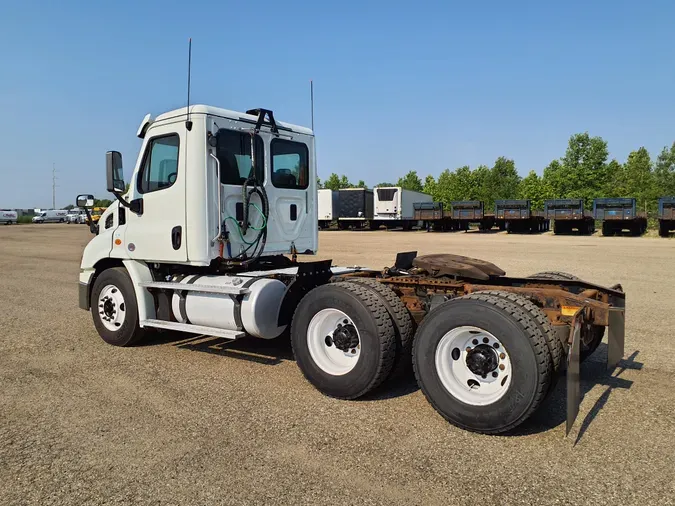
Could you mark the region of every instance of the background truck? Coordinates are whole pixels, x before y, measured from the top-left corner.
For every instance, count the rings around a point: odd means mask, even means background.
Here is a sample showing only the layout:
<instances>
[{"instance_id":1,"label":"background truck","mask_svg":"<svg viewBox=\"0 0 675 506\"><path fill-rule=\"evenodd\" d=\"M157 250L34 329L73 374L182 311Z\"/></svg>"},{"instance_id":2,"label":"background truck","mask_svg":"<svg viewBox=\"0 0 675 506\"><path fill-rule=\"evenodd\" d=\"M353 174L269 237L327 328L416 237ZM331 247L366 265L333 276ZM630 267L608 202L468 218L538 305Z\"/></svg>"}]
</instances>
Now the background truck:
<instances>
[{"instance_id":1,"label":"background truck","mask_svg":"<svg viewBox=\"0 0 675 506\"><path fill-rule=\"evenodd\" d=\"M67 216L67 220L66 220L68 224L78 224L86 222L86 215L84 209L74 208L69 210Z\"/></svg>"},{"instance_id":2,"label":"background truck","mask_svg":"<svg viewBox=\"0 0 675 506\"><path fill-rule=\"evenodd\" d=\"M491 214L484 214L484 202L476 199L469 201L455 201L451 202L451 218L456 225L456 229L468 231L472 223L478 225L480 230L485 231L492 229L495 224L495 216Z\"/></svg>"},{"instance_id":3,"label":"background truck","mask_svg":"<svg viewBox=\"0 0 675 506\"><path fill-rule=\"evenodd\" d=\"M495 219L504 222L504 226L508 233L533 233L547 231L549 227L549 222L544 217L543 213L531 209L531 200L495 200Z\"/></svg>"},{"instance_id":4,"label":"background truck","mask_svg":"<svg viewBox=\"0 0 675 506\"><path fill-rule=\"evenodd\" d=\"M671 231L675 231L675 197L671 196L672 197L663 197L659 199L658 204L659 235L662 237L667 237Z\"/></svg>"},{"instance_id":5,"label":"background truck","mask_svg":"<svg viewBox=\"0 0 675 506\"><path fill-rule=\"evenodd\" d=\"M581 235L593 234L595 230L595 220L592 213L584 211L584 204L583 199L551 199L544 202L544 218L549 221L552 220L555 234L569 234L576 230Z\"/></svg>"},{"instance_id":6,"label":"background truck","mask_svg":"<svg viewBox=\"0 0 675 506\"><path fill-rule=\"evenodd\" d=\"M341 230L345 230L351 227L358 228L370 227L372 229L376 228L373 220L374 214L374 201L373 190L360 188L339 189L338 207L339 209L338 226Z\"/></svg>"},{"instance_id":7,"label":"background truck","mask_svg":"<svg viewBox=\"0 0 675 506\"><path fill-rule=\"evenodd\" d=\"M444 206L442 202L428 202L417 202L413 203L413 215L415 220L422 222L422 227L428 231L433 230L443 230L444 219L443 212Z\"/></svg>"},{"instance_id":8,"label":"background truck","mask_svg":"<svg viewBox=\"0 0 675 506\"><path fill-rule=\"evenodd\" d=\"M68 215L68 211L64 210L45 210L47 211L42 211L32 218L32 223L52 223L57 222L62 223L66 222Z\"/></svg>"},{"instance_id":9,"label":"background truck","mask_svg":"<svg viewBox=\"0 0 675 506\"><path fill-rule=\"evenodd\" d=\"M596 220L602 221L602 230L603 236L611 236L620 233L625 230L629 231L631 235L638 236L644 233L647 227L647 218L645 214L637 212L636 198L598 198L594 200L594 208L593 213Z\"/></svg>"},{"instance_id":10,"label":"background truck","mask_svg":"<svg viewBox=\"0 0 675 506\"><path fill-rule=\"evenodd\" d=\"M373 190L374 198L374 215L373 219L375 228L383 225L389 228L401 227L405 230L409 230L416 226L420 226L421 222L415 219L414 204L422 202L432 203L434 199L430 195L420 192L409 190L399 187L378 187Z\"/></svg>"},{"instance_id":11,"label":"background truck","mask_svg":"<svg viewBox=\"0 0 675 506\"><path fill-rule=\"evenodd\" d=\"M276 121L271 110L255 109L242 113L199 104L142 120L137 134L143 141L127 191L119 151L106 153L106 186L117 199L104 213L83 253L79 279L79 306L90 311L96 330L103 340L115 346L131 346L156 328L233 340L245 337L290 340L296 362L307 380L323 394L342 399L357 399L412 369L425 397L446 420L464 429L492 434L513 430L531 416L550 393L560 373L567 365L568 431L577 414L580 400L579 362L595 351L608 328L608 364L613 369L623 354L625 296L620 285L603 287L561 272L541 272L527 278L511 277L490 262L446 253L417 256L415 251L400 252L388 268L340 267L327 260L297 259L317 252L318 244L315 138L311 129ZM79 195L77 207L93 208L93 195ZM367 191L345 191L361 197L357 203L365 207Z\"/></svg>"},{"instance_id":12,"label":"background truck","mask_svg":"<svg viewBox=\"0 0 675 506\"><path fill-rule=\"evenodd\" d=\"M317 203L319 228L324 229L329 228L333 222L337 220L339 213L339 191L328 189L319 189Z\"/></svg>"},{"instance_id":13,"label":"background truck","mask_svg":"<svg viewBox=\"0 0 675 506\"><path fill-rule=\"evenodd\" d=\"M18 223L18 215L17 211L11 210L0 210L0 223L3 223L7 225L14 223L14 224Z\"/></svg>"}]
</instances>

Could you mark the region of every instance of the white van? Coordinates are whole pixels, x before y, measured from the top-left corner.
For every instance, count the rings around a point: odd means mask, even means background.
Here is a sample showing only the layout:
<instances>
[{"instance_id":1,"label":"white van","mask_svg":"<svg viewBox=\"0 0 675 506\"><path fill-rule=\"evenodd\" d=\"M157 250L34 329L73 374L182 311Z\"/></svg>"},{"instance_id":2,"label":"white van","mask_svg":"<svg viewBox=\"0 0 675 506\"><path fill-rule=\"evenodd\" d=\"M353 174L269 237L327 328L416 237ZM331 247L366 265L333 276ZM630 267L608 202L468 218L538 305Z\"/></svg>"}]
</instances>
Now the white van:
<instances>
[{"instance_id":1,"label":"white van","mask_svg":"<svg viewBox=\"0 0 675 506\"><path fill-rule=\"evenodd\" d=\"M16 211L8 210L0 210L0 223L8 224L17 223L18 221L18 214Z\"/></svg>"},{"instance_id":2,"label":"white van","mask_svg":"<svg viewBox=\"0 0 675 506\"><path fill-rule=\"evenodd\" d=\"M68 216L68 211L64 210L46 210L48 211L43 211L31 219L33 223L39 223L60 222L62 223L66 221Z\"/></svg>"}]
</instances>

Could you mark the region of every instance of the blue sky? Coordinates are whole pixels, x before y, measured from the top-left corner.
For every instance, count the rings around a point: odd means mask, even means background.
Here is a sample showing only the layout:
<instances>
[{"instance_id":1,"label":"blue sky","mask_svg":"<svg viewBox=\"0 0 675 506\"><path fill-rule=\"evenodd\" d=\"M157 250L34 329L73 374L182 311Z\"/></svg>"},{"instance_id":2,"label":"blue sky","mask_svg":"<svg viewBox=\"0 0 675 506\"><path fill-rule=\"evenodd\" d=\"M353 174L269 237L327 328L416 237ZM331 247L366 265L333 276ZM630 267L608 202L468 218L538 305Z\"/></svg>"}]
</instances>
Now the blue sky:
<instances>
[{"instance_id":1,"label":"blue sky","mask_svg":"<svg viewBox=\"0 0 675 506\"><path fill-rule=\"evenodd\" d=\"M51 206L51 163L58 169L57 208L71 203L78 192L105 195L104 153L112 148L122 151L128 178L140 143L134 134L142 117L185 105L186 95L187 40L193 38L193 101L239 110L262 106L273 109L278 119L305 125L310 124L309 79L315 82L315 126L320 177L336 172L372 184L392 180L414 168L421 176L464 165L491 164L500 155L512 157L522 175L533 169L539 172L553 159L563 155L570 134L586 131L607 139L611 155L623 161L629 152L643 145L654 155L675 140L675 30L675 1L460 2L300 1L211 2L135 1L97 2L42 2L0 0L0 148L0 207Z\"/></svg>"}]
</instances>

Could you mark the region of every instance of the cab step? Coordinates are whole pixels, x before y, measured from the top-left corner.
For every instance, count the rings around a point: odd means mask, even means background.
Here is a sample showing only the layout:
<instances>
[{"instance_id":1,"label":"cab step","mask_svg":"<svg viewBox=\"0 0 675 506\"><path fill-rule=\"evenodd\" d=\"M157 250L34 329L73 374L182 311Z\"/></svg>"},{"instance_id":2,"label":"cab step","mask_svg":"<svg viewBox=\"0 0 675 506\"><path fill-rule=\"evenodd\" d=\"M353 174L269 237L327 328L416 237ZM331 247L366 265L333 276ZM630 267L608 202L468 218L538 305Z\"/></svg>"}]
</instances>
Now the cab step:
<instances>
[{"instance_id":1,"label":"cab step","mask_svg":"<svg viewBox=\"0 0 675 506\"><path fill-rule=\"evenodd\" d=\"M247 288L235 286L200 285L175 282L159 282L154 281L150 282L143 282L139 283L140 287L170 290L191 291L205 293L229 294L234 295L244 295L250 292Z\"/></svg>"},{"instance_id":2,"label":"cab step","mask_svg":"<svg viewBox=\"0 0 675 506\"><path fill-rule=\"evenodd\" d=\"M219 337L230 339L234 340L245 336L245 333L241 331L236 331L212 327L189 324L153 319L147 319L140 322L140 327L147 327L179 331L189 333Z\"/></svg>"}]
</instances>

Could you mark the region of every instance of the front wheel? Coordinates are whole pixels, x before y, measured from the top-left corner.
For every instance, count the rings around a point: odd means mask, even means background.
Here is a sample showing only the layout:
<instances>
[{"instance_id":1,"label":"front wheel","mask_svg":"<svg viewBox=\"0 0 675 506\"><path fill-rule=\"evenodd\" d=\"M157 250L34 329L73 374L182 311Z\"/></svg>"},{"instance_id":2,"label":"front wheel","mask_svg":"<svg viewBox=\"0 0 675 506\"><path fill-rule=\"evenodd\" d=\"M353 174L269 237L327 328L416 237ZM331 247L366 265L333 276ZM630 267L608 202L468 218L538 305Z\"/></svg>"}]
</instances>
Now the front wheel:
<instances>
[{"instance_id":1,"label":"front wheel","mask_svg":"<svg viewBox=\"0 0 675 506\"><path fill-rule=\"evenodd\" d=\"M296 361L307 380L323 393L336 398L354 399L364 395L381 384L391 372L396 356L396 338L390 315L381 298L368 287L349 282L337 282L315 288L301 300L293 318L291 329L291 341Z\"/></svg>"},{"instance_id":2,"label":"front wheel","mask_svg":"<svg viewBox=\"0 0 675 506\"><path fill-rule=\"evenodd\" d=\"M97 278L93 285L91 299L91 310L94 324L101 338L109 344L116 346L129 346L138 341L143 335L143 329L139 327L138 308L135 293L132 282L126 270L120 266L103 271Z\"/></svg>"}]
</instances>

